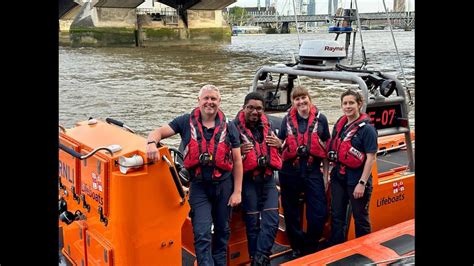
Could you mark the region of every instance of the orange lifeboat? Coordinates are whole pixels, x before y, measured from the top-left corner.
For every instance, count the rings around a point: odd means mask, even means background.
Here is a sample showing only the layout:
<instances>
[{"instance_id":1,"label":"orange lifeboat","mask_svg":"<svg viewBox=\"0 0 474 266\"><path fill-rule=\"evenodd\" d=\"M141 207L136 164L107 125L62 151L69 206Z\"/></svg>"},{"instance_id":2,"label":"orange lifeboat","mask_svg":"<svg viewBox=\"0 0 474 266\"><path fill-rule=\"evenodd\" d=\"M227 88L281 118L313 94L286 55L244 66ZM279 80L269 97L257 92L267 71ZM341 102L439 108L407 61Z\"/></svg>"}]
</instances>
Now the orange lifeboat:
<instances>
[{"instance_id":1,"label":"orange lifeboat","mask_svg":"<svg viewBox=\"0 0 474 266\"><path fill-rule=\"evenodd\" d=\"M71 129L63 129L59 136L59 147L60 244L61 253L68 262L74 265L147 265L151 262L158 262L163 265L195 264L192 227L188 214L190 209L187 199L186 188L182 186L175 168L172 155L167 147L160 147L160 153L164 155L162 161L152 164L147 162L145 154L145 139L142 137L105 122L88 120L78 123ZM379 239L377 231L414 218L414 173L409 171L406 166L406 161L400 161L397 153L404 153L404 134L399 134L379 138L379 151L377 162L372 171L374 188L369 211L374 232L362 239ZM241 265L249 262L245 226L240 208L234 208L231 225L231 235L228 245L228 265ZM270 257L275 261L284 262L288 260L284 255L291 251L286 236L282 209L280 211L280 223L274 248L274 254ZM348 235L349 240L354 238L354 226L351 220ZM330 223L328 220L322 241L328 238L330 231ZM374 256L365 256L374 261L394 256ZM337 246L332 248L342 252L348 249ZM323 251L313 254L318 258L323 254L330 251ZM302 202L300 215L304 215L305 208Z\"/></svg>"},{"instance_id":2,"label":"orange lifeboat","mask_svg":"<svg viewBox=\"0 0 474 266\"><path fill-rule=\"evenodd\" d=\"M409 220L392 226L352 240L334 246L326 249L286 263L282 264L286 266L299 265L377 265L384 263L392 263L397 262L406 263L414 261L415 249L414 242L415 238L414 231L414 219Z\"/></svg>"},{"instance_id":3,"label":"orange lifeboat","mask_svg":"<svg viewBox=\"0 0 474 266\"><path fill-rule=\"evenodd\" d=\"M61 251L65 258L74 265L150 265L150 262L159 262L164 265L181 265L181 229L190 209L183 197L181 184L177 187L172 167L164 160L154 164L147 164L145 158L145 142L144 138L123 130L116 126L100 121L85 121L79 123L73 128L60 132L59 171L60 221ZM142 163L125 170L119 167L126 167L127 158L141 158ZM160 153L167 159L171 158L168 147L160 147Z\"/></svg>"}]
</instances>

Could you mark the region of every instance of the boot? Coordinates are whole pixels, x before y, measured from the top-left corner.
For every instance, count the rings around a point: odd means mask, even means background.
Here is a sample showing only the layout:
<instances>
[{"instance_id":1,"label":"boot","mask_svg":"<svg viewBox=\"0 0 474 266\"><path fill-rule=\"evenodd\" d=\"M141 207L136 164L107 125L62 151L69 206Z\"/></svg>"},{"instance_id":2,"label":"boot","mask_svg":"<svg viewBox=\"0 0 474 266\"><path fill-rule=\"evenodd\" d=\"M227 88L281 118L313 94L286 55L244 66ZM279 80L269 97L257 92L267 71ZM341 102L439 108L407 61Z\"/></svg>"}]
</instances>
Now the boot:
<instances>
[{"instance_id":1,"label":"boot","mask_svg":"<svg viewBox=\"0 0 474 266\"><path fill-rule=\"evenodd\" d=\"M292 259L296 259L302 256L302 252L298 249L293 249L292 252L291 257Z\"/></svg>"},{"instance_id":2,"label":"boot","mask_svg":"<svg viewBox=\"0 0 474 266\"><path fill-rule=\"evenodd\" d=\"M256 262L254 258L255 257L250 257L250 266L257 266Z\"/></svg>"},{"instance_id":3,"label":"boot","mask_svg":"<svg viewBox=\"0 0 474 266\"><path fill-rule=\"evenodd\" d=\"M253 265L260 266L270 266L270 258L267 256L266 255L257 253L253 261L255 264Z\"/></svg>"},{"instance_id":4,"label":"boot","mask_svg":"<svg viewBox=\"0 0 474 266\"><path fill-rule=\"evenodd\" d=\"M265 266L269 266L271 265L270 260L270 258L268 256L264 255L262 255L262 264L260 265Z\"/></svg>"}]
</instances>

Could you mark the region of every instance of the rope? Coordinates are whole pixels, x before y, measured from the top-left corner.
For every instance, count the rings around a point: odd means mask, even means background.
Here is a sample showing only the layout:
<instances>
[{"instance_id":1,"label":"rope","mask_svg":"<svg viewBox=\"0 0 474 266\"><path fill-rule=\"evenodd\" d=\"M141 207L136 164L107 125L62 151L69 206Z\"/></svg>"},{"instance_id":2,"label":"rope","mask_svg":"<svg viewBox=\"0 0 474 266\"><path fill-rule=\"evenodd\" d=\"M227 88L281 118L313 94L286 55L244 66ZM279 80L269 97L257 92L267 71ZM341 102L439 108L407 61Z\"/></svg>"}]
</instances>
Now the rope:
<instances>
[{"instance_id":1,"label":"rope","mask_svg":"<svg viewBox=\"0 0 474 266\"><path fill-rule=\"evenodd\" d=\"M298 23L296 11L295 0L291 1L293 2L293 9L295 18L296 26L298 41L299 46L300 48L301 44L299 32Z\"/></svg>"},{"instance_id":2,"label":"rope","mask_svg":"<svg viewBox=\"0 0 474 266\"><path fill-rule=\"evenodd\" d=\"M390 22L388 11L385 2L385 0L382 0L386 14L387 20L391 34L392 38L395 48L399 64L404 82L405 86L409 99L409 105L413 105L413 102L410 91L408 88L408 86L404 71L401 61L400 57L396 43L392 28L391 21Z\"/></svg>"},{"instance_id":3,"label":"rope","mask_svg":"<svg viewBox=\"0 0 474 266\"><path fill-rule=\"evenodd\" d=\"M361 28L361 24L360 20L359 11L357 3L357 0L354 0L354 1L356 8L356 15L358 28L360 32L361 45L362 53L362 57L363 61L361 67L361 69L366 69L365 66L367 65L367 61L366 57L365 48L363 42L362 32Z\"/></svg>"}]
</instances>

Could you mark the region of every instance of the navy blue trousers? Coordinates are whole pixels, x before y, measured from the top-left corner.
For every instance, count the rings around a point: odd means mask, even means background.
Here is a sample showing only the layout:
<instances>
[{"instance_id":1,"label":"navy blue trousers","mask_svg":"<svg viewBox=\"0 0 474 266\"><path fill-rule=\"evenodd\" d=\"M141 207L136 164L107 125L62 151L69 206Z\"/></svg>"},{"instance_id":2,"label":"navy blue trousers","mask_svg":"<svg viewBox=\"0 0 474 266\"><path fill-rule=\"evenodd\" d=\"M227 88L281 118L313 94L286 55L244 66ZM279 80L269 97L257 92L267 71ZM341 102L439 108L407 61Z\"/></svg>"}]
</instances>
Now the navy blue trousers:
<instances>
[{"instance_id":1,"label":"navy blue trousers","mask_svg":"<svg viewBox=\"0 0 474 266\"><path fill-rule=\"evenodd\" d=\"M248 245L249 256L254 257L259 254L270 256L272 247L277 233L279 217L278 210L278 192L276 188L276 183L273 177L267 181L254 181L252 177L245 176L243 180L243 187L242 191L243 197L242 201L245 214L246 230Z\"/></svg>"},{"instance_id":2,"label":"navy blue trousers","mask_svg":"<svg viewBox=\"0 0 474 266\"><path fill-rule=\"evenodd\" d=\"M198 265L226 265L227 255L227 246L230 234L229 220L230 220L231 207L227 205L233 190L233 178L228 178L218 183L214 183L211 181L191 181L189 201L191 208L190 215L193 227L194 239L194 244ZM214 233L212 239L211 228L214 223Z\"/></svg>"},{"instance_id":3,"label":"navy blue trousers","mask_svg":"<svg viewBox=\"0 0 474 266\"><path fill-rule=\"evenodd\" d=\"M355 230L356 238L367 234L371 232L371 227L369 217L369 206L372 190L371 186L366 187L362 198L356 199L354 198L353 193L355 186L348 186L346 180L342 180L337 177L336 171L332 171L331 176L331 221L331 235L329 243L332 246L346 241L347 237L346 233L347 231L347 210L349 202L350 202L355 225Z\"/></svg>"},{"instance_id":4,"label":"navy blue trousers","mask_svg":"<svg viewBox=\"0 0 474 266\"><path fill-rule=\"evenodd\" d=\"M279 175L282 205L284 211L286 230L290 243L292 249L302 252L304 254L308 254L316 251L328 216L327 201L324 185L323 175L319 167L313 167L312 171L307 171L306 163L302 163L300 167L294 168L291 162L285 161ZM304 192L306 207L307 232L303 232L301 224L301 210L299 202L300 195Z\"/></svg>"}]
</instances>

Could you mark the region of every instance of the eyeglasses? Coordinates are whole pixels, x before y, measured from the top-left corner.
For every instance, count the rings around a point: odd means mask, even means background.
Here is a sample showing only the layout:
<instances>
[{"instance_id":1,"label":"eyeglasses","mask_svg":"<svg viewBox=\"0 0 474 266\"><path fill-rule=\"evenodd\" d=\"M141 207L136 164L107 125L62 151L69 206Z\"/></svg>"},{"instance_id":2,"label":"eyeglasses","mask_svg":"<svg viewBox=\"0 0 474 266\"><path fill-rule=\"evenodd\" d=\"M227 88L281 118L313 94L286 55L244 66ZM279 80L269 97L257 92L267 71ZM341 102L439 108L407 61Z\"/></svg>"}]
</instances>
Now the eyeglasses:
<instances>
[{"instance_id":1,"label":"eyeglasses","mask_svg":"<svg viewBox=\"0 0 474 266\"><path fill-rule=\"evenodd\" d=\"M261 106L256 107L251 105L246 105L246 109L247 109L252 112L255 110L258 112L263 112L264 108Z\"/></svg>"}]
</instances>

